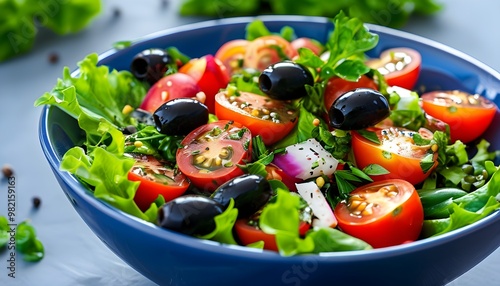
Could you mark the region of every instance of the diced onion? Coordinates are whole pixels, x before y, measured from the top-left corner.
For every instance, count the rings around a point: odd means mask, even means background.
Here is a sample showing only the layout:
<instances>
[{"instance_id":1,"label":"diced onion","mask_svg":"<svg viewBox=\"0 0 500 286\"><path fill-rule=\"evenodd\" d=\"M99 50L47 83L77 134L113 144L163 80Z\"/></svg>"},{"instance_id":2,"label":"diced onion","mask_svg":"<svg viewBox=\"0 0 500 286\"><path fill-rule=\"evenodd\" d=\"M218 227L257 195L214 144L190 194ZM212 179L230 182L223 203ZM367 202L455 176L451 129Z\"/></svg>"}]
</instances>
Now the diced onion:
<instances>
[{"instance_id":1,"label":"diced onion","mask_svg":"<svg viewBox=\"0 0 500 286\"><path fill-rule=\"evenodd\" d=\"M310 208L311 208L316 219L314 219L312 225L319 227L336 227L337 221L332 209L324 196L318 187L314 182L306 182L304 183L296 183L297 191L301 196L308 204Z\"/></svg>"},{"instance_id":2,"label":"diced onion","mask_svg":"<svg viewBox=\"0 0 500 286\"><path fill-rule=\"evenodd\" d=\"M305 180L306 179L317 177L321 175L331 175L336 169L338 164L338 160L334 158L331 154L324 149L316 139L309 139L309 140L286 147L285 153L280 154L276 154L273 163L283 170L289 175L293 177Z\"/></svg>"}]
</instances>

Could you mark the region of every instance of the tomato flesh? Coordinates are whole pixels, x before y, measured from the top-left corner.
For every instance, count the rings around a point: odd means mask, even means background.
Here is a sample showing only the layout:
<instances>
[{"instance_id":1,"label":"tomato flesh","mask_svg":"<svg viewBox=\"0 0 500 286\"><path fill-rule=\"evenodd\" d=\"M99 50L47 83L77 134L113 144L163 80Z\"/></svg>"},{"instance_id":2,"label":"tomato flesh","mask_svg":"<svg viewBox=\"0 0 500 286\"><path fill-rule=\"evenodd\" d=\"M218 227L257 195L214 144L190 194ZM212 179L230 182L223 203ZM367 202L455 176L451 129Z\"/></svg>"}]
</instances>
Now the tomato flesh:
<instances>
[{"instance_id":1,"label":"tomato flesh","mask_svg":"<svg viewBox=\"0 0 500 286\"><path fill-rule=\"evenodd\" d=\"M368 167L373 164L379 165L386 169L389 173L388 174L374 175L370 176L374 181L378 181L388 179L404 179L414 185L421 183L426 179L437 165L437 153L433 153L432 158L427 157L431 152L433 146L428 145L422 146L415 145L412 138L413 131L406 130L399 128L391 128L387 129L373 129L381 145L368 140L356 131L352 131L352 151L354 155L356 166L361 169ZM424 158L433 159L428 163L432 165L424 172L421 163Z\"/></svg>"},{"instance_id":2,"label":"tomato flesh","mask_svg":"<svg viewBox=\"0 0 500 286\"><path fill-rule=\"evenodd\" d=\"M240 92L236 95L231 95L226 91L217 94L215 98L216 102L215 107L215 114L220 119L237 121L249 128L254 136L260 135L267 146L280 140L291 131L297 122L298 113L290 104L285 101L271 99L271 98L247 92Z\"/></svg>"},{"instance_id":3,"label":"tomato flesh","mask_svg":"<svg viewBox=\"0 0 500 286\"><path fill-rule=\"evenodd\" d=\"M372 183L359 188L351 192L349 199L339 202L335 208L334 212L337 218L339 228L343 231L366 242L375 248L387 247L401 244L418 239L420 233L422 228L424 216L423 209L419 196L413 185L406 181L402 180L393 179Z\"/></svg>"},{"instance_id":4,"label":"tomato flesh","mask_svg":"<svg viewBox=\"0 0 500 286\"><path fill-rule=\"evenodd\" d=\"M243 67L243 63L244 57L246 50L246 48L250 42L246 40L242 39L232 40L227 42L221 46L215 54L215 58L219 59L225 66L229 74L231 74L236 71Z\"/></svg>"},{"instance_id":5,"label":"tomato flesh","mask_svg":"<svg viewBox=\"0 0 500 286\"><path fill-rule=\"evenodd\" d=\"M243 174L242 170L237 166L250 158L251 150L251 132L245 127L239 123L225 120L222 120L204 125L194 130L185 137L181 143L182 147L177 151L176 158L180 171L187 176L194 185L204 191L212 192L219 186L225 182L235 177Z\"/></svg>"},{"instance_id":6,"label":"tomato flesh","mask_svg":"<svg viewBox=\"0 0 500 286\"><path fill-rule=\"evenodd\" d=\"M161 195L164 197L165 201L169 201L183 194L189 186L189 182L185 176L167 165L162 163L152 156L146 155L131 155L136 161L136 162L128 174L128 179L132 181L136 181L140 182L139 186L133 199L142 211L146 211L155 200Z\"/></svg>"},{"instance_id":7,"label":"tomato flesh","mask_svg":"<svg viewBox=\"0 0 500 286\"><path fill-rule=\"evenodd\" d=\"M413 49L400 47L401 48L393 48L382 52L379 59L370 60L366 63L370 67L378 70L382 74L383 74L386 81L389 86L397 86L409 89L413 89L419 77L421 66L421 56L419 52Z\"/></svg>"},{"instance_id":8,"label":"tomato flesh","mask_svg":"<svg viewBox=\"0 0 500 286\"><path fill-rule=\"evenodd\" d=\"M288 41L281 37L276 35L267 35L255 39L249 43L246 49L244 57L244 67L256 69L261 71L270 65L286 59L292 59L298 55L297 50Z\"/></svg>"},{"instance_id":9,"label":"tomato flesh","mask_svg":"<svg viewBox=\"0 0 500 286\"><path fill-rule=\"evenodd\" d=\"M496 105L488 99L478 95L474 95L461 91L435 91L423 94L421 97L422 101L422 107L429 115L441 120L449 125L450 129L450 135L452 143L460 139L463 143L469 143L480 137L488 127L492 121L497 111Z\"/></svg>"}]
</instances>

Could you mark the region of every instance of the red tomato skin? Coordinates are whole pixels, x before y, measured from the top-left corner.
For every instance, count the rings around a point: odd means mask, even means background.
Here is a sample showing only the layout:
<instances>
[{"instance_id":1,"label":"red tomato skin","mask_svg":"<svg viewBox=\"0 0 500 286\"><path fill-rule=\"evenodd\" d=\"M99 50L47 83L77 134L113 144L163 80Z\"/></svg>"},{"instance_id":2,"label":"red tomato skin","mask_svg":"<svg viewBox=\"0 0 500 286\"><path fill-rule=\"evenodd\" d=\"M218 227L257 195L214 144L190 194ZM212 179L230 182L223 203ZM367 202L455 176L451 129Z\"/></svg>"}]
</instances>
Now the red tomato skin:
<instances>
[{"instance_id":1,"label":"red tomato skin","mask_svg":"<svg viewBox=\"0 0 500 286\"><path fill-rule=\"evenodd\" d=\"M177 150L176 159L179 170L187 177L188 177L192 184L197 187L202 191L209 192L213 192L217 187L231 179L238 176L243 175L243 171L236 164L241 164L251 158L252 145L250 140L251 136L249 131L244 139L248 140L248 145L246 151L243 147L236 144L232 146L234 151L234 157L239 159L231 167L227 167L210 173L201 173L196 167L192 166L191 157L191 153L188 147L193 141L201 135L217 126L222 129L223 129L226 124L230 124L234 127L241 128L239 129L245 128L241 123L223 120L201 126L194 130L185 137L181 143L181 145L187 148L180 148ZM236 140L229 140L230 142Z\"/></svg>"},{"instance_id":2,"label":"red tomato skin","mask_svg":"<svg viewBox=\"0 0 500 286\"><path fill-rule=\"evenodd\" d=\"M234 225L234 229L236 233L238 238L243 245L246 245L260 241L264 241L264 249L279 252L278 248L275 235L266 233L259 229L253 226L248 225L248 219L238 219ZM310 224L302 221L299 225L299 235L304 236L310 228Z\"/></svg>"},{"instance_id":3,"label":"red tomato skin","mask_svg":"<svg viewBox=\"0 0 500 286\"><path fill-rule=\"evenodd\" d=\"M140 106L140 108L153 113L159 106L168 101L177 98L191 98L196 96L201 90L197 83L190 76L179 73L168 75L162 78L149 89L143 101Z\"/></svg>"},{"instance_id":4,"label":"red tomato skin","mask_svg":"<svg viewBox=\"0 0 500 286\"><path fill-rule=\"evenodd\" d=\"M385 50L381 55L379 59L370 60L366 64L371 67L373 63L382 62L386 61L391 58L391 54L395 52L403 52L410 56L412 60L408 65L401 70L388 73L384 77L386 81L389 86L397 86L405 88L410 90L414 88L419 76L421 68L421 56L419 52L410 48L402 47Z\"/></svg>"},{"instance_id":5,"label":"red tomato skin","mask_svg":"<svg viewBox=\"0 0 500 286\"><path fill-rule=\"evenodd\" d=\"M248 225L246 219L240 219L235 222L234 229L241 243L246 246L246 245L260 241L264 241L264 249L274 251L278 251L277 243L276 242L275 235L266 233L258 228Z\"/></svg>"},{"instance_id":6,"label":"red tomato skin","mask_svg":"<svg viewBox=\"0 0 500 286\"><path fill-rule=\"evenodd\" d=\"M224 91L216 95L215 114L219 119L229 120L233 120L240 122L248 128L249 128L253 136L260 135L266 145L271 145L284 138L293 128L296 124L298 120L284 122L282 123L274 123L268 120L265 120L250 116L238 110L226 107L223 103L226 96ZM262 99L266 97L246 92L240 92L240 98L249 97L249 101L253 98ZM254 103L258 105L259 103Z\"/></svg>"},{"instance_id":7,"label":"red tomato skin","mask_svg":"<svg viewBox=\"0 0 500 286\"><path fill-rule=\"evenodd\" d=\"M387 158L384 155L383 150L371 142L362 137L359 133L353 131L351 132L352 138L352 151L355 158L356 166L361 169L365 168L371 164L377 164L385 168L390 173L383 175L378 175L370 176L374 181L378 181L390 179L402 179L407 181L414 185L416 185L424 181L432 172L437 166L437 153L434 157L435 162L432 168L425 173L422 171L419 158L412 158L401 156L391 152L391 158Z\"/></svg>"},{"instance_id":8,"label":"red tomato skin","mask_svg":"<svg viewBox=\"0 0 500 286\"><path fill-rule=\"evenodd\" d=\"M358 219L350 214L345 202L341 202L335 207L334 212L338 221L338 227L343 231L366 242L375 248L379 248L393 246L417 240L420 234L423 225L424 215L423 208L418 193L411 184L403 180L383 180L385 181L374 182L355 190L350 194L361 194L364 189L373 186L380 186L393 183L402 188L407 188L411 193L407 199L400 202L399 206L393 210L374 218Z\"/></svg>"},{"instance_id":9,"label":"red tomato skin","mask_svg":"<svg viewBox=\"0 0 500 286\"><path fill-rule=\"evenodd\" d=\"M322 45L318 42L315 41L310 38L302 37L296 39L291 42L292 47L298 51L300 47L301 48L307 48L311 50L314 54L319 56L323 50L324 49Z\"/></svg>"},{"instance_id":10,"label":"red tomato skin","mask_svg":"<svg viewBox=\"0 0 500 286\"><path fill-rule=\"evenodd\" d=\"M337 77L333 77L329 79L326 85L324 95L324 101L326 109L329 110L334 101L343 94L349 91L353 90L357 88L368 88L378 90L378 86L372 79L365 75L362 75L358 80L354 82L352 81L348 81L344 79Z\"/></svg>"},{"instance_id":11,"label":"red tomato skin","mask_svg":"<svg viewBox=\"0 0 500 286\"><path fill-rule=\"evenodd\" d=\"M134 173L130 172L128 174L128 179L131 181L136 181L140 182L138 188L134 197L134 200L139 208L143 211L146 211L150 206L158 197L159 195L163 196L166 202L174 199L180 196L185 193L189 186L189 182L186 180L182 185L178 186L170 186L164 185L145 179Z\"/></svg>"},{"instance_id":12,"label":"red tomato skin","mask_svg":"<svg viewBox=\"0 0 500 286\"><path fill-rule=\"evenodd\" d=\"M479 138L487 129L493 120L498 109L495 104L487 100L487 107L475 106L454 105L456 111L451 111L450 105L435 103L434 98L440 94L445 94L449 91L434 91L423 94L421 104L426 113L448 124L450 129L451 144L452 143L459 140L467 144Z\"/></svg>"},{"instance_id":13,"label":"red tomato skin","mask_svg":"<svg viewBox=\"0 0 500 286\"><path fill-rule=\"evenodd\" d=\"M230 76L224 64L218 59L217 59L212 55L205 55L204 57L192 59L179 69L179 73L183 73L192 77L196 82L200 88L205 94L206 98L204 103L208 108L211 113L214 113L214 107L215 101L214 97L222 88L226 88L230 80Z\"/></svg>"}]
</instances>

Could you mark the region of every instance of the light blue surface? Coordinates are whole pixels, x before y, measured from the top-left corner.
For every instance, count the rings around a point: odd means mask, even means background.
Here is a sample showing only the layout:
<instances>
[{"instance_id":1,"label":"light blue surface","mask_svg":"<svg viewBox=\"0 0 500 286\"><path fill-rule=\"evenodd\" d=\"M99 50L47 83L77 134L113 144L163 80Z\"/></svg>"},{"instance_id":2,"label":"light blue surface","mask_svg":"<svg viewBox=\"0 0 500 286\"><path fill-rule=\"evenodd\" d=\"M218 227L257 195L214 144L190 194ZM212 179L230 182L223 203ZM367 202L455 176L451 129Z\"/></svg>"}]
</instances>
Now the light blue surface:
<instances>
[{"instance_id":1,"label":"light blue surface","mask_svg":"<svg viewBox=\"0 0 500 286\"><path fill-rule=\"evenodd\" d=\"M0 64L0 116L3 122L0 126L0 165L7 163L14 167L18 193L16 217L18 222L30 218L46 248L46 257L41 262L34 264L25 263L18 259L17 279L7 279L4 264L7 257L5 252L0 252L0 285L153 285L148 280L133 270L108 250L88 228L71 206L58 185L39 147L37 129L41 109L33 108L33 101L44 92L50 90L61 73L63 66L75 67L77 62L89 53L107 51L115 41L132 39L167 28L200 20L189 18L182 18L176 15L178 1L171 1L164 9L158 1L110 1L105 1L105 12L85 31L77 35L61 37L42 31L35 50L28 55ZM494 0L473 2L462 1L444 1L448 8L433 18L414 20L404 29L441 42L475 57L500 71L500 56L497 51L500 39L491 23L500 9L500 2ZM500 277L497 268L500 263L500 251L498 250L480 264L448 285L500 285ZM31 208L31 198L35 194L42 198L41 208L35 212ZM50 64L46 58L52 52L57 52L61 58L57 64ZM121 8L121 17L114 19L112 15L114 6ZM0 215L6 212L5 197L0 198ZM4 196L7 188L5 181L0 181L0 195Z\"/></svg>"}]
</instances>

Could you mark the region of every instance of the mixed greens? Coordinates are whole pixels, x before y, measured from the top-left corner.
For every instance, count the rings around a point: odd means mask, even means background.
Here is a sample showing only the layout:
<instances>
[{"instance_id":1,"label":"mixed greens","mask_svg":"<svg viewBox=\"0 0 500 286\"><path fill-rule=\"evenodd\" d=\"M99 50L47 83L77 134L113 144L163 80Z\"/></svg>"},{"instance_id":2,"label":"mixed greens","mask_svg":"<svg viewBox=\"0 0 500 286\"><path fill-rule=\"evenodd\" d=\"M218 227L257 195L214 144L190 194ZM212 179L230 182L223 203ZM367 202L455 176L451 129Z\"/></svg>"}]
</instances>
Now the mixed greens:
<instances>
[{"instance_id":1,"label":"mixed greens","mask_svg":"<svg viewBox=\"0 0 500 286\"><path fill-rule=\"evenodd\" d=\"M166 202L161 195L147 210L141 210L133 200L139 183L128 180L128 174L135 160L123 154L131 152L160 156L174 164L180 138L159 133L155 128L140 121L130 113L124 112L125 107L138 108L147 91L148 85L132 76L131 72L111 70L105 66L98 66L97 55L93 54L79 62L79 76L71 76L69 69L65 68L63 75L52 91L46 93L35 102L35 106L46 105L58 106L75 118L86 136L80 144L67 151L62 160L60 168L73 174L94 193L95 197L108 203L123 211L150 222L157 223L158 210ZM325 61L307 49L300 49L297 62L316 72L315 77L321 79L311 86L307 86L308 95L295 103L300 113L296 126L285 138L274 145L272 150L257 137L253 139L252 162L240 167L247 173L267 176L266 166L288 146L313 139L347 167L343 170L335 170L335 181L320 186L331 206L346 198L358 185L370 182L370 175L384 174L387 170L375 165L360 170L344 157L349 156L351 135L343 130L330 131L324 120L318 120L318 125L311 129L311 123L327 110L322 99L326 81L333 76L353 81L366 74L376 78L393 109L389 118L394 124L415 130L428 124L418 103L418 94L388 88L377 71L366 66L364 53L375 47L378 42L378 36L368 31L360 19L347 17L340 12L333 20L335 28L325 45L329 53L329 59ZM433 174L421 186L420 193L426 215L421 238L439 235L475 222L499 209L500 175L494 161L500 153L488 151L489 144L485 141L480 142L474 155L469 154L469 148L459 140L448 146L448 135L442 131L434 131L432 139L424 138L417 134L413 138L421 145L437 145L439 165ZM303 208L304 201L294 194L280 181L272 179L268 181L278 194L266 206L259 215L259 227L267 233L275 235L282 255L336 251L371 249L370 245L335 228L323 227L311 228L304 237L297 232L300 222L298 209ZM232 201L224 212L215 218L215 230L199 237L230 244L238 244L231 230L239 214ZM247 33L249 39L271 34L261 21L248 24ZM464 179L469 174L464 165L472 165L474 174L483 176L470 192L463 191ZM256 89L245 78L238 76L232 80L228 89L234 88L240 92ZM137 130L133 136L140 144L127 144L123 130L132 124ZM283 37L291 38L297 37L289 26L282 30ZM422 160L424 170L430 170L434 164ZM367 130L363 136L374 139L373 135ZM248 246L261 248L263 243L256 243Z\"/></svg>"}]
</instances>

